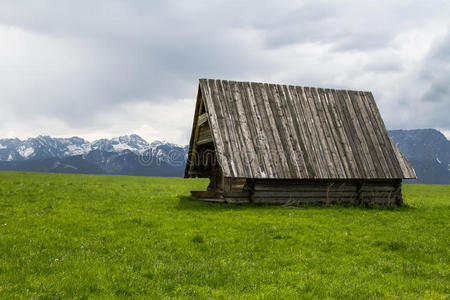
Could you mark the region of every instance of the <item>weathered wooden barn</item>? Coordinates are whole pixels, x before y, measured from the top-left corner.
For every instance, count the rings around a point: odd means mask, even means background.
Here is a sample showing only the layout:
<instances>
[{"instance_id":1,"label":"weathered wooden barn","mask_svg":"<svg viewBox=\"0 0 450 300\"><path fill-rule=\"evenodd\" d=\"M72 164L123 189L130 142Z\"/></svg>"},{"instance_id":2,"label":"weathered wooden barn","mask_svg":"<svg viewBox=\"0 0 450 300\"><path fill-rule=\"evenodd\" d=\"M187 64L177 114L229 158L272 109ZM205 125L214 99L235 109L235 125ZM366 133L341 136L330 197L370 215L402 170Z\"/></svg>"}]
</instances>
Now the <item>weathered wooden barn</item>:
<instances>
[{"instance_id":1,"label":"weathered wooden barn","mask_svg":"<svg viewBox=\"0 0 450 300\"><path fill-rule=\"evenodd\" d=\"M274 84L204 79L200 79L185 177L196 177L211 178L207 191L193 191L192 195L203 200L236 203L298 204L305 203L359 203L402 204L401 182L406 178L416 178L414 170L390 138L371 92L316 88Z\"/></svg>"}]
</instances>

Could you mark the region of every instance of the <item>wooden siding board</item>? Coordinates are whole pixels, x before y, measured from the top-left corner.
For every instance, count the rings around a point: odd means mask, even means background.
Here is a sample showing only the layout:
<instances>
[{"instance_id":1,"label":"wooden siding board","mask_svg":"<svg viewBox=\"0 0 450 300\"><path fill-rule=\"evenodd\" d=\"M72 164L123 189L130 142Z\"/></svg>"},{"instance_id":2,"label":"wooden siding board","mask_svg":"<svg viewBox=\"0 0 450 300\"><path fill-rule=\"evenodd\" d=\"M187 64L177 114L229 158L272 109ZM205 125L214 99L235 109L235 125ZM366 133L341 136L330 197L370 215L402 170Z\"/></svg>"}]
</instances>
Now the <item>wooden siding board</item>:
<instances>
[{"instance_id":1,"label":"wooden siding board","mask_svg":"<svg viewBox=\"0 0 450 300\"><path fill-rule=\"evenodd\" d=\"M298 109L303 117L302 119L305 130L305 142L309 147L309 151L311 151L311 154L314 159L311 166L314 174L311 178L323 178L325 174L324 163L320 145L317 138L318 135L315 129L313 120L312 113L309 107L304 89L300 87L295 87L294 90L296 91L298 102L299 107Z\"/></svg>"},{"instance_id":2,"label":"wooden siding board","mask_svg":"<svg viewBox=\"0 0 450 300\"><path fill-rule=\"evenodd\" d=\"M257 174L256 165L252 162L256 160L256 154L249 151L248 146L251 142L251 137L249 131L246 115L241 109L242 105L241 98L240 94L235 91L240 91L233 84L232 82L228 82L229 90L229 95L233 101L229 103L232 108L232 118L236 123L236 128L240 155L243 162L243 166L241 166L241 174L251 178L253 174Z\"/></svg>"},{"instance_id":3,"label":"wooden siding board","mask_svg":"<svg viewBox=\"0 0 450 300\"><path fill-rule=\"evenodd\" d=\"M267 139L266 132L264 129L263 123L264 121L261 116L261 112L259 111L257 102L261 100L256 98L253 87L251 82L246 86L249 102L249 108L251 109L251 113L255 116L253 119L256 131L257 136L256 137L257 145L256 149L260 155L260 167L261 177L269 177L269 174L272 173L271 168L271 162L269 153L270 151L270 147L267 143Z\"/></svg>"},{"instance_id":4,"label":"wooden siding board","mask_svg":"<svg viewBox=\"0 0 450 300\"><path fill-rule=\"evenodd\" d=\"M292 157L292 149L290 149L287 141L286 140L286 133L283 128L283 125L281 121L281 114L277 102L277 98L278 96L274 86L275 85L269 84L266 87L267 94L270 100L269 103L269 111L271 112L274 123L272 128L274 133L279 141L282 151L280 154L280 158L282 155L285 163L283 170L284 174L282 178L296 178L296 171L292 168L292 164L289 158Z\"/></svg>"},{"instance_id":5,"label":"wooden siding board","mask_svg":"<svg viewBox=\"0 0 450 300\"><path fill-rule=\"evenodd\" d=\"M243 108L248 120L248 124L250 131L251 143L247 145L246 150L254 153L256 159L254 167L254 171L256 175L254 178L259 178L264 177L261 173L261 167L263 158L261 152L259 148L259 144L257 139L258 135L258 130L256 127L254 119L255 117L252 111L251 103L249 97L252 96L248 94L247 83L242 82L238 82L239 89L241 90L242 102Z\"/></svg>"},{"instance_id":6,"label":"wooden siding board","mask_svg":"<svg viewBox=\"0 0 450 300\"><path fill-rule=\"evenodd\" d=\"M329 101L325 94L325 90L318 88L320 89L316 89L320 101L316 101L323 111L321 115L322 122L326 135L328 146L331 149L330 154L332 159L335 163L334 164L336 173L334 178L345 178L345 170L342 161L345 156L338 150L338 146L336 144L336 140L340 136L334 131L335 125L330 124L331 120L329 109Z\"/></svg>"},{"instance_id":7,"label":"wooden siding board","mask_svg":"<svg viewBox=\"0 0 450 300\"><path fill-rule=\"evenodd\" d=\"M361 178L364 176L365 172L364 168L362 164L361 154L354 127L351 121L351 117L346 105L346 96L344 92L340 91L333 91L334 98L338 104L336 107L336 112L339 118L343 125L343 130L349 142L350 152L354 159L353 161L353 178Z\"/></svg>"},{"instance_id":8,"label":"wooden siding board","mask_svg":"<svg viewBox=\"0 0 450 300\"><path fill-rule=\"evenodd\" d=\"M234 147L235 141L231 139L228 127L231 122L227 122L228 120L224 115L224 108L222 107L223 99L221 95L222 93L219 91L218 80L213 80L215 81L210 82L210 86L212 93L212 97L216 111L217 116L218 124L221 129L224 148L224 152L226 159L226 163L229 170L229 174L224 174L225 177L238 176L236 172L235 165L235 155L233 147Z\"/></svg>"},{"instance_id":9,"label":"wooden siding board","mask_svg":"<svg viewBox=\"0 0 450 300\"><path fill-rule=\"evenodd\" d=\"M318 168L317 170L319 174L319 178L325 178L329 173L328 164L326 159L324 155L325 149L320 141L322 140L319 133L320 128L317 127L318 123L316 120L317 116L316 117L315 111L312 107L311 99L312 99L311 93L309 87L304 87L306 88L301 88L301 92L300 97L302 97L303 107L307 116L308 120L308 127L311 133L311 137L310 142L314 143L315 152L318 156L319 160L318 161Z\"/></svg>"},{"instance_id":10,"label":"wooden siding board","mask_svg":"<svg viewBox=\"0 0 450 300\"><path fill-rule=\"evenodd\" d=\"M255 166L257 167L255 171L258 175L257 179L258 178L262 178L266 177L264 164L264 157L262 153L261 141L258 138L261 131L259 124L255 120L256 118L252 100L253 95L250 90L251 88L249 82L240 82L239 86L242 92L244 109L249 117L249 125L250 129L253 148L249 150L254 152L259 162Z\"/></svg>"},{"instance_id":11,"label":"wooden siding board","mask_svg":"<svg viewBox=\"0 0 450 300\"><path fill-rule=\"evenodd\" d=\"M223 129L228 131L229 140L233 142L230 145L230 157L232 157L231 162L234 176L238 176L239 174L243 174L247 169L245 168L246 162L242 159L241 154L243 153L242 148L239 142L241 136L236 127L239 125L236 118L235 118L237 114L234 109L234 101L229 92L229 87L226 81L218 80L217 85L220 95L220 105L222 109L224 117L228 120L232 120L231 122L227 122L227 127Z\"/></svg>"},{"instance_id":12,"label":"wooden siding board","mask_svg":"<svg viewBox=\"0 0 450 300\"><path fill-rule=\"evenodd\" d=\"M248 115L244 109L243 102L243 97L241 91L236 82L230 82L230 86L232 90L233 98L235 102L235 108L236 108L239 121L240 128L242 133L242 147L240 151L242 151L244 156L247 160L247 166L242 166L248 170L241 175L249 174L249 178L257 177L256 176L258 173L258 159L254 150L254 141L252 137L251 132L249 125L250 120L248 119Z\"/></svg>"},{"instance_id":13,"label":"wooden siding board","mask_svg":"<svg viewBox=\"0 0 450 300\"><path fill-rule=\"evenodd\" d=\"M343 165L345 172L344 178L354 178L356 177L354 157L349 145L349 141L347 137L343 128L344 127L342 121L339 117L336 106L336 100L332 90L327 90L327 96L330 104L329 109L330 113L331 121L335 130L335 134L337 141L337 145L339 149L340 156L343 161Z\"/></svg>"},{"instance_id":14,"label":"wooden siding board","mask_svg":"<svg viewBox=\"0 0 450 300\"><path fill-rule=\"evenodd\" d=\"M359 161L364 173L360 174L360 178L371 178L375 177L373 162L371 161L367 146L365 143L365 140L363 134L359 125L358 118L356 111L354 110L352 97L350 95L349 91L345 91L344 99L347 111L350 116L349 122L353 129L354 135L354 142L357 147L359 155L360 161Z\"/></svg>"},{"instance_id":15,"label":"wooden siding board","mask_svg":"<svg viewBox=\"0 0 450 300\"><path fill-rule=\"evenodd\" d=\"M267 84L258 84L260 89L263 102L263 109L260 111L264 111L267 118L268 130L270 130L271 135L273 138L274 144L272 144L271 153L274 160L273 165L275 174L273 178L279 177L284 178L288 177L288 172L289 166L285 155L279 154L284 152L280 136L277 129L277 125L275 121L275 117L270 104L273 101L270 93Z\"/></svg>"},{"instance_id":16,"label":"wooden siding board","mask_svg":"<svg viewBox=\"0 0 450 300\"><path fill-rule=\"evenodd\" d=\"M373 149L370 144L370 139L369 135L366 130L365 124L365 120L363 120L363 114L360 109L357 102L358 100L358 96L356 91L347 91L351 99L351 107L357 117L354 119L357 130L357 134L359 134L359 139L360 139L365 157L370 173L366 174L366 178L379 178L377 171L377 163L373 156Z\"/></svg>"},{"instance_id":17,"label":"wooden siding board","mask_svg":"<svg viewBox=\"0 0 450 300\"><path fill-rule=\"evenodd\" d=\"M339 170L340 158L337 157L336 149L334 147L330 132L326 115L325 105L324 101L325 101L321 95L321 89L315 87L314 91L315 95L315 105L318 112L318 116L319 118L321 127L323 131L324 137L324 142L328 150L327 156L332 163L333 173L331 174L332 178L339 178Z\"/></svg>"},{"instance_id":18,"label":"wooden siding board","mask_svg":"<svg viewBox=\"0 0 450 300\"><path fill-rule=\"evenodd\" d=\"M301 150L297 132L299 132L294 129L297 127L295 122L293 120L289 103L292 103L292 101L285 85L276 85L277 89L280 96L279 98L280 102L280 111L282 115L283 125L287 136L286 137L290 144L291 145L292 155L291 159L294 163L295 167L295 178L301 178L308 177L303 151Z\"/></svg>"},{"instance_id":19,"label":"wooden siding board","mask_svg":"<svg viewBox=\"0 0 450 300\"><path fill-rule=\"evenodd\" d=\"M367 114L366 108L362 100L361 96L359 92L354 92L354 105L359 111L360 118L358 118L360 121L360 126L363 132L369 152L369 153L374 165L375 177L379 178L383 178L385 176L390 177L388 170L382 170L382 161L384 161L384 157L382 156L381 149L377 149L377 145L372 128L369 117Z\"/></svg>"},{"instance_id":20,"label":"wooden siding board","mask_svg":"<svg viewBox=\"0 0 450 300\"><path fill-rule=\"evenodd\" d=\"M258 119L261 124L261 127L263 135L263 143L265 147L266 153L264 157L265 162L267 171L267 176L270 178L275 178L279 172L277 172L280 163L278 154L280 150L279 145L274 139L273 131L271 125L272 124L266 120L269 120L265 106L265 102L268 101L267 95L263 95L261 85L262 84L252 83L250 84L253 94L256 99L256 103L255 109L258 113L259 117Z\"/></svg>"},{"instance_id":21,"label":"wooden siding board","mask_svg":"<svg viewBox=\"0 0 450 300\"><path fill-rule=\"evenodd\" d=\"M317 89L319 96L321 99L321 105L323 109L324 113L323 118L326 124L325 128L327 132L327 138L330 146L332 150L331 155L333 159L336 163L335 164L337 174L337 178L346 178L346 160L345 153L341 149L341 145L340 137L337 131L337 127L333 120L331 113L331 103L329 98L327 95L328 91L325 89L319 88L321 89Z\"/></svg>"},{"instance_id":22,"label":"wooden siding board","mask_svg":"<svg viewBox=\"0 0 450 300\"><path fill-rule=\"evenodd\" d=\"M293 86L286 86L286 94L288 98L287 104L288 108L288 112L292 121L292 124L294 128L296 138L299 145L299 150L302 154L304 163L304 167L308 178L315 178L315 172L312 163L317 159L314 157L314 150L308 146L308 142L310 138L307 135L305 131L304 112L298 110L299 106L298 104L299 102L298 96Z\"/></svg>"},{"instance_id":23,"label":"wooden siding board","mask_svg":"<svg viewBox=\"0 0 450 300\"><path fill-rule=\"evenodd\" d=\"M394 178L394 177L387 162L389 155L387 155L385 151L385 147L382 146L383 144L377 122L376 123L375 117L371 109L370 105L371 99L366 97L365 93L359 92L362 102L361 104L364 106L365 112L365 117L368 121L367 125L372 135L372 140L376 148L376 154L379 160L380 165L382 169L382 173L380 173L380 177L385 177Z\"/></svg>"},{"instance_id":24,"label":"wooden siding board","mask_svg":"<svg viewBox=\"0 0 450 300\"><path fill-rule=\"evenodd\" d=\"M331 92L333 96L332 98L335 104L334 111L336 118L341 126L342 135L343 135L346 142L345 147L347 148L346 153L348 158L348 162L351 169L351 175L346 178L358 178L362 173L361 169L362 167L359 162L359 156L356 148L355 141L354 132L351 128L348 115L346 110L345 105L344 97L340 91L334 90Z\"/></svg>"},{"instance_id":25,"label":"wooden siding board","mask_svg":"<svg viewBox=\"0 0 450 300\"><path fill-rule=\"evenodd\" d=\"M354 171L352 165L354 165L354 157L350 147L349 146L349 142L347 138L343 129L343 124L339 118L336 109L336 103L333 94L331 90L327 89L325 95L328 99L329 105L327 108L329 111L330 122L338 151L341 162L342 160L342 165L344 173L343 179L348 178L355 178Z\"/></svg>"},{"instance_id":26,"label":"wooden siding board","mask_svg":"<svg viewBox=\"0 0 450 300\"><path fill-rule=\"evenodd\" d=\"M313 88L305 88L306 96L307 100L312 116L313 123L313 127L316 131L317 135L316 135L322 156L324 164L322 167L326 171L322 178L334 178L335 175L334 164L329 155L330 152L328 148L323 129L323 124L322 124L319 116L319 112L316 107L316 101L317 101L314 97L316 94Z\"/></svg>"},{"instance_id":27,"label":"wooden siding board","mask_svg":"<svg viewBox=\"0 0 450 300\"><path fill-rule=\"evenodd\" d=\"M288 166L286 173L286 178L296 178L298 173L298 167L294 159L295 153L291 142L289 138L283 113L281 106L279 92L276 85L270 83L268 89L271 94L272 99L271 103L271 107L275 120L276 127L274 128L280 138L281 144L283 148L283 154L286 158Z\"/></svg>"}]
</instances>

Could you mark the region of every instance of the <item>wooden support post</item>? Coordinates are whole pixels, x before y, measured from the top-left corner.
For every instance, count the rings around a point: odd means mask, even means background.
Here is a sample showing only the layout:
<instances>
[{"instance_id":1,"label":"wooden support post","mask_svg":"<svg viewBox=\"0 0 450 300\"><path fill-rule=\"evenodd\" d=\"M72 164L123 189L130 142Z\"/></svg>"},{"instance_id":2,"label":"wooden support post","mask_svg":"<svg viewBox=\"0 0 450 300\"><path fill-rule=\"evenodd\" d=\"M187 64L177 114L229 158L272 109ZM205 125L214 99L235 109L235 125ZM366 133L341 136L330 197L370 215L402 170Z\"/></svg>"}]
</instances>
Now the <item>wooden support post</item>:
<instances>
[{"instance_id":1,"label":"wooden support post","mask_svg":"<svg viewBox=\"0 0 450 300\"><path fill-rule=\"evenodd\" d=\"M358 205L361 205L362 203L362 188L363 182L361 180L357 180L356 182L357 190L357 195L356 200Z\"/></svg>"},{"instance_id":2,"label":"wooden support post","mask_svg":"<svg viewBox=\"0 0 450 300\"><path fill-rule=\"evenodd\" d=\"M196 150L197 152L197 141L199 133L198 119L199 117L203 112L203 96L202 98L200 91L198 97L197 101L199 101L199 104L198 111L196 111L195 119L194 121L195 125L194 139L192 147L191 159L190 162L189 171L192 171L194 168L195 163L196 165L196 161L191 161L197 157Z\"/></svg>"},{"instance_id":3,"label":"wooden support post","mask_svg":"<svg viewBox=\"0 0 450 300\"><path fill-rule=\"evenodd\" d=\"M224 182L223 186L223 190L225 193L233 191L232 190L232 178L227 177L223 177L223 182Z\"/></svg>"},{"instance_id":4,"label":"wooden support post","mask_svg":"<svg viewBox=\"0 0 450 300\"><path fill-rule=\"evenodd\" d=\"M249 190L250 192L249 199L250 203L252 203L254 202L255 194L254 184L255 180L253 179L247 178L244 187L244 191Z\"/></svg>"},{"instance_id":5,"label":"wooden support post","mask_svg":"<svg viewBox=\"0 0 450 300\"><path fill-rule=\"evenodd\" d=\"M402 191L401 190L402 179L399 179L395 181L395 186L394 184L395 192L394 190L395 198L395 204L399 206L401 206L403 203Z\"/></svg>"}]
</instances>

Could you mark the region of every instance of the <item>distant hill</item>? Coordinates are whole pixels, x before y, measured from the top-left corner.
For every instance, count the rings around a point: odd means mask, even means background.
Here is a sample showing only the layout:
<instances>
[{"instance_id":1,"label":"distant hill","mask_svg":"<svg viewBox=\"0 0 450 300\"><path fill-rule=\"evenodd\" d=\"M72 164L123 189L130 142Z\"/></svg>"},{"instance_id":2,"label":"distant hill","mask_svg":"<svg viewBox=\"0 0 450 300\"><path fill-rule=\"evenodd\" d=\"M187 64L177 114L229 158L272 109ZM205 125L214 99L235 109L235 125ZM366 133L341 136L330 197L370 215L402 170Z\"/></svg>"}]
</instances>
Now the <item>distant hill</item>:
<instances>
[{"instance_id":1,"label":"distant hill","mask_svg":"<svg viewBox=\"0 0 450 300\"><path fill-rule=\"evenodd\" d=\"M405 182L416 183L439 184L450 184L450 142L440 131L433 129L418 129L414 130L395 130L389 131L392 140L396 143L400 150L407 158L412 165L417 175L418 180L408 180Z\"/></svg>"},{"instance_id":2,"label":"distant hill","mask_svg":"<svg viewBox=\"0 0 450 300\"><path fill-rule=\"evenodd\" d=\"M54 138L47 136L41 136L25 140L13 139L0 139L0 170L94 174L116 174L146 176L163 176L174 177L183 176L188 148L189 147L161 141L148 142L137 135L128 135L109 139L102 139L90 142L78 137L66 138ZM390 136L410 162L417 173L418 179L404 181L411 183L450 184L450 141L439 131L432 129L418 129L416 130L395 130L389 131Z\"/></svg>"}]
</instances>

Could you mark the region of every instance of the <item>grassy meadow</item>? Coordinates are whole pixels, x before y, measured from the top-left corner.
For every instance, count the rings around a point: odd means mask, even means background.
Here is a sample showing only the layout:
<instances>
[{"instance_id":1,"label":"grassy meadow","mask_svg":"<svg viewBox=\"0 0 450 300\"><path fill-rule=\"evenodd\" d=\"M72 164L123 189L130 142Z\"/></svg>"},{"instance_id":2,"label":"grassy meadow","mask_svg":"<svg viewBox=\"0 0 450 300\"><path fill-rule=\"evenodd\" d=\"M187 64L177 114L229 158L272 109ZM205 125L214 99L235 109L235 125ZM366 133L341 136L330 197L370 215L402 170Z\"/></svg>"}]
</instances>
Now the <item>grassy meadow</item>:
<instances>
[{"instance_id":1,"label":"grassy meadow","mask_svg":"<svg viewBox=\"0 0 450 300\"><path fill-rule=\"evenodd\" d=\"M424 185L404 185L405 206L385 208L345 207L341 206L301 208L204 203L189 197L189 191L205 189L208 180L193 179L0 172L0 299L102 298L237 298L244 299L263 298L355 298L448 299L450 292L450 267L449 238L450 186Z\"/></svg>"}]
</instances>

